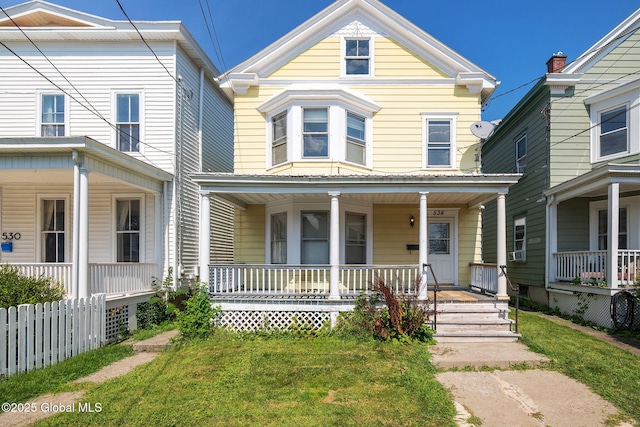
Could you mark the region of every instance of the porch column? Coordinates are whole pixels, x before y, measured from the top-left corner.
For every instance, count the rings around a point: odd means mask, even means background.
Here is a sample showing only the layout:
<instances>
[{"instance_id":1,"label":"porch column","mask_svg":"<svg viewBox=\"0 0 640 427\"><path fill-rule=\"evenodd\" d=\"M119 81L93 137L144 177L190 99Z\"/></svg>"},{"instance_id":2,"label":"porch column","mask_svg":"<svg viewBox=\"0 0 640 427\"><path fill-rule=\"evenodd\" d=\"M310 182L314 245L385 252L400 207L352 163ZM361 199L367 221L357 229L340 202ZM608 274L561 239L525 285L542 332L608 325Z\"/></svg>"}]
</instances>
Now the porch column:
<instances>
[{"instance_id":1,"label":"porch column","mask_svg":"<svg viewBox=\"0 0 640 427\"><path fill-rule=\"evenodd\" d=\"M504 193L498 194L497 203L497 270L497 293L496 297L500 300L509 299L507 292L507 284L506 277L499 266L506 265L507 260L506 247L506 197Z\"/></svg>"},{"instance_id":2,"label":"porch column","mask_svg":"<svg viewBox=\"0 0 640 427\"><path fill-rule=\"evenodd\" d=\"M558 204L554 201L555 197L552 195L547 205L547 255L546 253L547 267L545 285L546 287L552 281L556 281L557 275L556 266L556 262L553 255L558 252L557 229L557 216Z\"/></svg>"},{"instance_id":3,"label":"porch column","mask_svg":"<svg viewBox=\"0 0 640 427\"><path fill-rule=\"evenodd\" d=\"M340 223L339 216L340 212L339 205L340 192L330 192L329 195L331 197L330 210L330 236L329 243L330 249L329 253L330 257L330 292L329 299L334 300L340 299L339 279L340 279L339 270L340 230Z\"/></svg>"},{"instance_id":4,"label":"porch column","mask_svg":"<svg viewBox=\"0 0 640 427\"><path fill-rule=\"evenodd\" d=\"M72 155L74 163L73 190L73 202L72 225L72 261L71 273L72 277L71 294L69 297L74 298L78 298L79 288L79 278L78 274L79 258L79 239L80 209L80 163L77 152L75 150Z\"/></svg>"},{"instance_id":5,"label":"porch column","mask_svg":"<svg viewBox=\"0 0 640 427\"><path fill-rule=\"evenodd\" d=\"M89 270L89 178L89 171L81 167L79 174L79 215L78 240L77 238L79 255L78 256L78 298L85 298L90 295Z\"/></svg>"},{"instance_id":6,"label":"porch column","mask_svg":"<svg viewBox=\"0 0 640 427\"><path fill-rule=\"evenodd\" d=\"M419 218L419 271L421 271L421 277L418 298L422 300L427 299L427 295L428 271L426 265L428 262L428 236L427 213L427 192L421 192L420 195Z\"/></svg>"},{"instance_id":7,"label":"porch column","mask_svg":"<svg viewBox=\"0 0 640 427\"><path fill-rule=\"evenodd\" d=\"M208 286L209 280L210 245L210 197L209 193L201 194L200 217L200 230L199 253L200 280L202 284L207 284Z\"/></svg>"},{"instance_id":8,"label":"porch column","mask_svg":"<svg viewBox=\"0 0 640 427\"><path fill-rule=\"evenodd\" d=\"M608 287L613 289L618 288L618 250L619 222L619 183L610 183L608 190L608 225L607 246L608 250L607 255L607 259L606 278Z\"/></svg>"}]
</instances>

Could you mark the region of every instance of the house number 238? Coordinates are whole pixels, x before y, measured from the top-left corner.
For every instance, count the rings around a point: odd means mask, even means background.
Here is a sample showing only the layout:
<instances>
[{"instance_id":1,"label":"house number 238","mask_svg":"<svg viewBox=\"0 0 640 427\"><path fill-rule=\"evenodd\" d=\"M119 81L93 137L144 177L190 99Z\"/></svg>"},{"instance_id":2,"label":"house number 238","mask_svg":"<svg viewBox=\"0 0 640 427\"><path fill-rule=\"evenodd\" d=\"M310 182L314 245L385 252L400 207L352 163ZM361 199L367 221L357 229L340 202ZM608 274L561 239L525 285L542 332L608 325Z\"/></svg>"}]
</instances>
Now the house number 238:
<instances>
[{"instance_id":1,"label":"house number 238","mask_svg":"<svg viewBox=\"0 0 640 427\"><path fill-rule=\"evenodd\" d=\"M2 239L3 241L12 240L20 240L21 236L21 233L17 232L3 232L2 235Z\"/></svg>"}]
</instances>

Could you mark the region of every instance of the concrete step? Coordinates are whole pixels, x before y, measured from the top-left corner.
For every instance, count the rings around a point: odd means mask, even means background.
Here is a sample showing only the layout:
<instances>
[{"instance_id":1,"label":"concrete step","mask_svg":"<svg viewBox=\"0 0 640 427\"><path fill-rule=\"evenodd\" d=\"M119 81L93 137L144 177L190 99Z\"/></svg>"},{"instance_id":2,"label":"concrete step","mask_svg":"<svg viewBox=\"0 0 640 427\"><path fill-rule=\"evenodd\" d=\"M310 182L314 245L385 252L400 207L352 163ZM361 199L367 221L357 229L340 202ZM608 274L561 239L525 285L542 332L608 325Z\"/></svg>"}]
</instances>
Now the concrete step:
<instances>
[{"instance_id":1,"label":"concrete step","mask_svg":"<svg viewBox=\"0 0 640 427\"><path fill-rule=\"evenodd\" d=\"M472 331L450 332L438 330L434 336L435 340L439 343L464 342L492 342L496 343L501 342L514 342L518 340L521 335L514 332L502 331Z\"/></svg>"},{"instance_id":2,"label":"concrete step","mask_svg":"<svg viewBox=\"0 0 640 427\"><path fill-rule=\"evenodd\" d=\"M471 319L466 320L454 320L452 321L448 320L442 321L438 320L437 325L437 330L440 332L460 332L467 331L465 332L480 331L511 331L514 322L508 319L485 319L481 320Z\"/></svg>"}]
</instances>

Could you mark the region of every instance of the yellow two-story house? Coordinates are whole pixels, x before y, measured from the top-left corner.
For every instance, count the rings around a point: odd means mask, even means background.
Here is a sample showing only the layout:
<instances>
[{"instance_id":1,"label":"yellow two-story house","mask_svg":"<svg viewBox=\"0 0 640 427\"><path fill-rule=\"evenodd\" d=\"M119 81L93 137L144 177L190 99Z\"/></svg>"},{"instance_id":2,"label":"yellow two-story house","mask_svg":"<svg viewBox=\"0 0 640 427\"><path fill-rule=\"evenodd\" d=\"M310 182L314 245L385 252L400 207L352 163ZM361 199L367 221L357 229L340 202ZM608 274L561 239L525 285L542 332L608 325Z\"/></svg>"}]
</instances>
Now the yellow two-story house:
<instances>
[{"instance_id":1,"label":"yellow two-story house","mask_svg":"<svg viewBox=\"0 0 640 427\"><path fill-rule=\"evenodd\" d=\"M201 280L209 283L212 294L256 312L256 296L270 296L267 311L275 300L290 310L307 310L311 300L315 311L339 311L348 307L348 296L370 289L376 273L400 291L417 293L427 299L427 282L467 287L472 283L472 263L482 262L481 219L483 204L497 198L504 214L504 196L519 175L487 175L480 172L480 141L469 128L480 120L481 107L498 85L496 79L377 0L338 0L291 32L220 77L221 87L234 97L235 166L233 174L208 173L194 176L202 191L201 237L208 239L210 208L219 198L235 204L235 265L201 265ZM492 266L494 294L506 298L506 282L496 265ZM498 260L507 261L503 217L498 222ZM207 241L201 243L201 260L209 260Z\"/></svg>"}]
</instances>

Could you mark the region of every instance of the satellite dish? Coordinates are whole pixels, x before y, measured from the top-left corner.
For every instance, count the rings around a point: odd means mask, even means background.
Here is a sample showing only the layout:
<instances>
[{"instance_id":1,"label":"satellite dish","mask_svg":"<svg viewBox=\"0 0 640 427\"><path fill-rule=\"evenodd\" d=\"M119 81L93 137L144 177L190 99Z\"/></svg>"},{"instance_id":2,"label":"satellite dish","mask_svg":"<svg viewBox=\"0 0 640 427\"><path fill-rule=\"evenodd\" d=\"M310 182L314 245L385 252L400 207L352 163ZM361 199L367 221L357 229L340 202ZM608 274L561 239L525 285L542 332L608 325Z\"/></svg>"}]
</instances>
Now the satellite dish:
<instances>
[{"instance_id":1,"label":"satellite dish","mask_svg":"<svg viewBox=\"0 0 640 427\"><path fill-rule=\"evenodd\" d=\"M481 139L485 139L489 137L489 136L493 131L495 127L494 123L483 121L473 123L470 127L471 132L477 137Z\"/></svg>"}]
</instances>

